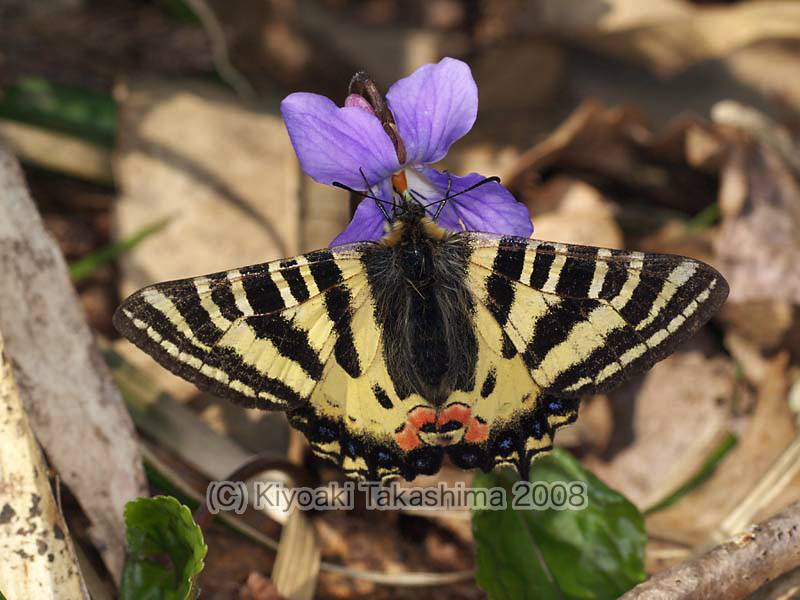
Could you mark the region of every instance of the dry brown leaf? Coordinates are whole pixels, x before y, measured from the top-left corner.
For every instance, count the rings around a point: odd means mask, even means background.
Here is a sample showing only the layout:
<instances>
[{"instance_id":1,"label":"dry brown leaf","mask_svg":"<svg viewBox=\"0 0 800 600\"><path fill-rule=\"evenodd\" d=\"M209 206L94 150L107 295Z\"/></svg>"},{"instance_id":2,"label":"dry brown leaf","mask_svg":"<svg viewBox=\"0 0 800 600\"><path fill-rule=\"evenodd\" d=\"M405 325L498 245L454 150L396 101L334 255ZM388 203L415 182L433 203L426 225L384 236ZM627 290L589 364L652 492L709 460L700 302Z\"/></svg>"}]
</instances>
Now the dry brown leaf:
<instances>
[{"instance_id":1,"label":"dry brown leaf","mask_svg":"<svg viewBox=\"0 0 800 600\"><path fill-rule=\"evenodd\" d=\"M726 325L729 331L734 333L763 351L775 350L784 343L786 337L795 322L795 308L787 302L764 300L758 301L730 302L723 306L718 316L719 320Z\"/></svg>"},{"instance_id":2,"label":"dry brown leaf","mask_svg":"<svg viewBox=\"0 0 800 600\"><path fill-rule=\"evenodd\" d=\"M770 361L768 374L763 377L763 383L759 391L755 412L748 421L737 445L724 459L710 478L701 486L688 494L679 503L648 517L647 526L649 534L682 542L691 546L701 545L709 541L709 536L732 511L737 508L742 500L794 439L796 435L794 416L788 406L786 395L787 391L786 356L780 356Z\"/></svg>"},{"instance_id":3,"label":"dry brown leaf","mask_svg":"<svg viewBox=\"0 0 800 600\"><path fill-rule=\"evenodd\" d=\"M274 583L269 579L263 575L257 572L252 572L248 577L246 583L240 591L240 600L285 600L284 596L279 593Z\"/></svg>"},{"instance_id":4,"label":"dry brown leaf","mask_svg":"<svg viewBox=\"0 0 800 600\"><path fill-rule=\"evenodd\" d=\"M605 458L592 455L585 459L585 464L606 483L625 494L630 500L643 509L654 504L670 494L698 471L711 451L717 446L729 427L730 407L735 393L734 366L722 354L707 358L699 348L703 340L700 334L691 344L656 365L645 375L630 382L609 396L616 419L611 446Z\"/></svg>"},{"instance_id":5,"label":"dry brown leaf","mask_svg":"<svg viewBox=\"0 0 800 600\"><path fill-rule=\"evenodd\" d=\"M108 569L118 581L123 565L125 538L122 514L125 502L147 493L132 423L82 314L62 256L52 239L47 235L34 205L26 190L18 163L7 153L0 149L0 263L0 327L5 337L7 354L12 359L18 387L34 431L59 475L78 500L92 524L90 532Z\"/></svg>"},{"instance_id":6,"label":"dry brown leaf","mask_svg":"<svg viewBox=\"0 0 800 600\"><path fill-rule=\"evenodd\" d=\"M505 184L522 200L527 202L538 190L545 174L551 178L560 175L582 180L618 202L632 201L650 207L659 206L695 214L714 199L715 179L706 169L698 169L690 163L686 151L688 131L701 124L695 119L679 118L660 135L654 133L641 113L631 106L607 107L596 101L586 101L548 137L521 155L515 166L503 178Z\"/></svg>"},{"instance_id":7,"label":"dry brown leaf","mask_svg":"<svg viewBox=\"0 0 800 600\"><path fill-rule=\"evenodd\" d=\"M47 475L48 469L23 406L12 372L11 357L5 354L2 332L0 330L0 404L3 408L0 419L0 556L0 592L10 599L27 598L42 600L89 600L71 538L52 492Z\"/></svg>"},{"instance_id":8,"label":"dry brown leaf","mask_svg":"<svg viewBox=\"0 0 800 600\"><path fill-rule=\"evenodd\" d=\"M731 287L729 302L734 303L753 301L781 301L800 304L800 183L796 169L786 156L794 146L786 148L787 141L779 128L772 126L763 118L754 124L752 111L742 108L740 131L746 136L738 151L723 168L719 202L724 217L716 248L721 269ZM733 122L729 105L726 122Z\"/></svg>"},{"instance_id":9,"label":"dry brown leaf","mask_svg":"<svg viewBox=\"0 0 800 600\"><path fill-rule=\"evenodd\" d=\"M679 0L657 0L646 2L635 0L519 0L507 4L503 15L505 32L546 34L581 43L595 50L644 65L662 76L673 75L700 61L721 57L735 50L761 41L777 39L797 39L800 35L800 4L781 0L735 3L729 6L698 6Z\"/></svg>"},{"instance_id":10,"label":"dry brown leaf","mask_svg":"<svg viewBox=\"0 0 800 600\"><path fill-rule=\"evenodd\" d=\"M533 217L535 237L544 240L556 240L563 243L580 244L611 248L623 248L622 233L615 220L613 206L603 198L597 190L585 183L567 178L555 178L546 184L528 199L528 206ZM553 207L543 212L537 211L537 206Z\"/></svg>"}]
</instances>

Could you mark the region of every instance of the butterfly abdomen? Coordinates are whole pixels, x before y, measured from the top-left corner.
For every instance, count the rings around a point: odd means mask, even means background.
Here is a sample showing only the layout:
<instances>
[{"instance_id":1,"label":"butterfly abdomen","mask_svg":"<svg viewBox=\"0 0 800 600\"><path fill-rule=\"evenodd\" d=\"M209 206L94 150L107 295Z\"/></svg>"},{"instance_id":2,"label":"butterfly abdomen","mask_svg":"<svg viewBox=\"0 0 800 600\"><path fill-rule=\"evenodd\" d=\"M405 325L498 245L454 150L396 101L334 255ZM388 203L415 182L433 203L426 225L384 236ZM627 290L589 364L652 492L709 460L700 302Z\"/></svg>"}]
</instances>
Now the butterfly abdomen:
<instances>
[{"instance_id":1,"label":"butterfly abdomen","mask_svg":"<svg viewBox=\"0 0 800 600\"><path fill-rule=\"evenodd\" d=\"M421 218L405 223L399 235L394 236L392 243L377 245L365 254L363 260L372 294L376 321L383 329L382 347L387 368L398 396L403 399L415 392L436 405L443 403L454 390L469 390L474 388L477 357L477 343L473 324L474 300L465 282L470 249L464 240L454 236L432 236Z\"/></svg>"}]
</instances>

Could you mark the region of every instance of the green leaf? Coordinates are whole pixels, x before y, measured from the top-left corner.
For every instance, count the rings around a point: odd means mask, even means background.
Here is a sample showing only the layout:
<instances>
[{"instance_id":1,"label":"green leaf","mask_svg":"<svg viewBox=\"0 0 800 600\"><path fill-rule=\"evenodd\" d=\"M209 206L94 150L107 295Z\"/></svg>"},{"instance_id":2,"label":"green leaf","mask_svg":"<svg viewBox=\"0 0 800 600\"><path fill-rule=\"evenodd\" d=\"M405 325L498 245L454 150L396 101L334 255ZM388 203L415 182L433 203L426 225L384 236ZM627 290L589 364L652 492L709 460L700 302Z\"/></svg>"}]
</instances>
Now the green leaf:
<instances>
[{"instance_id":1,"label":"green leaf","mask_svg":"<svg viewBox=\"0 0 800 600\"><path fill-rule=\"evenodd\" d=\"M69 268L72 281L76 283L92 275L101 267L128 252L150 236L163 229L169 222L168 218L148 225L124 240L115 242L71 263Z\"/></svg>"},{"instance_id":2,"label":"green leaf","mask_svg":"<svg viewBox=\"0 0 800 600\"><path fill-rule=\"evenodd\" d=\"M0 600L6 600L6 599L2 592L0 590Z\"/></svg>"},{"instance_id":3,"label":"green leaf","mask_svg":"<svg viewBox=\"0 0 800 600\"><path fill-rule=\"evenodd\" d=\"M195 579L204 567L204 560L207 550L201 530L195 522L189 509L170 496L157 496L153 498L140 498L126 504L125 512L127 547L127 556L120 589L120 600L188 600L196 598Z\"/></svg>"},{"instance_id":4,"label":"green leaf","mask_svg":"<svg viewBox=\"0 0 800 600\"><path fill-rule=\"evenodd\" d=\"M83 89L69 87L54 83L38 77L21 77L12 85L4 89L0 95L0 117L23 122L77 136L86 140L109 147L113 145L117 124L117 110L115 101L111 96Z\"/></svg>"},{"instance_id":5,"label":"green leaf","mask_svg":"<svg viewBox=\"0 0 800 600\"><path fill-rule=\"evenodd\" d=\"M530 472L531 484L519 483L516 475L497 471L476 476L474 486L488 488L501 486L507 490L508 499L504 511L473 510L473 530L476 549L476 580L492 600L614 599L645 579L644 556L646 537L643 517L635 506L580 465L568 452L556 448L553 453L534 462ZM573 490L586 490L572 498L585 504L581 510L559 509L536 510L522 506L542 505L531 492L560 487L570 496L570 482L578 482ZM560 484L550 487L555 482L566 482L566 487Z\"/></svg>"},{"instance_id":6,"label":"green leaf","mask_svg":"<svg viewBox=\"0 0 800 600\"><path fill-rule=\"evenodd\" d=\"M700 211L689 220L686 224L686 230L691 233L699 233L718 223L721 217L720 207L718 203L714 202Z\"/></svg>"}]
</instances>

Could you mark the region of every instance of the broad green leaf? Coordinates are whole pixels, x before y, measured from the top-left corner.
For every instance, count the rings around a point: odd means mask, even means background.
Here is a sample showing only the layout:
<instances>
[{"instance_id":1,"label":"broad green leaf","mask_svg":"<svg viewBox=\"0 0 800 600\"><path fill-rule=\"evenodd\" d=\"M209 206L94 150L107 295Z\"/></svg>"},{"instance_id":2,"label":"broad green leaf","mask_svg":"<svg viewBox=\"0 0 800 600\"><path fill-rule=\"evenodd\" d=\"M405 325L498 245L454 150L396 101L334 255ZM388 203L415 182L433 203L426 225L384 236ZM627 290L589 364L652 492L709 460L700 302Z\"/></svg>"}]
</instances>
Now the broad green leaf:
<instances>
[{"instance_id":1,"label":"broad green leaf","mask_svg":"<svg viewBox=\"0 0 800 600\"><path fill-rule=\"evenodd\" d=\"M144 227L126 239L115 242L71 263L69 267L71 279L76 283L90 276L102 266L114 260L134 248L143 241L164 228L168 223L170 219L163 219Z\"/></svg>"},{"instance_id":2,"label":"broad green leaf","mask_svg":"<svg viewBox=\"0 0 800 600\"><path fill-rule=\"evenodd\" d=\"M585 469L566 451L556 449L553 453L535 462L530 471L531 486L518 482L519 488L515 494L516 475L497 471L476 476L474 486L489 487L501 486L508 490L508 501L505 511L473 510L473 528L476 550L476 580L492 600L614 599L644 579L644 554L646 538L643 517L636 507ZM576 502L583 499L585 507L579 510L561 509L534 510L521 505L542 504L530 495L536 485L540 491L555 482L565 482L568 495L571 482L579 482L574 489L586 489L573 497Z\"/></svg>"},{"instance_id":3,"label":"broad green leaf","mask_svg":"<svg viewBox=\"0 0 800 600\"><path fill-rule=\"evenodd\" d=\"M22 77L5 89L0 97L0 117L28 123L79 137L106 146L113 144L117 123L117 113L116 104L111 96L92 91L64 86L38 77Z\"/></svg>"},{"instance_id":4,"label":"broad green leaf","mask_svg":"<svg viewBox=\"0 0 800 600\"><path fill-rule=\"evenodd\" d=\"M120 589L120 600L191 600L197 597L195 586L196 576L202 571L207 550L200 528L194 521L188 508L170 496L157 496L153 498L141 498L126 504L125 512L127 547L127 556Z\"/></svg>"},{"instance_id":5,"label":"broad green leaf","mask_svg":"<svg viewBox=\"0 0 800 600\"><path fill-rule=\"evenodd\" d=\"M2 592L0 592L0 600L6 600L6 599Z\"/></svg>"}]
</instances>

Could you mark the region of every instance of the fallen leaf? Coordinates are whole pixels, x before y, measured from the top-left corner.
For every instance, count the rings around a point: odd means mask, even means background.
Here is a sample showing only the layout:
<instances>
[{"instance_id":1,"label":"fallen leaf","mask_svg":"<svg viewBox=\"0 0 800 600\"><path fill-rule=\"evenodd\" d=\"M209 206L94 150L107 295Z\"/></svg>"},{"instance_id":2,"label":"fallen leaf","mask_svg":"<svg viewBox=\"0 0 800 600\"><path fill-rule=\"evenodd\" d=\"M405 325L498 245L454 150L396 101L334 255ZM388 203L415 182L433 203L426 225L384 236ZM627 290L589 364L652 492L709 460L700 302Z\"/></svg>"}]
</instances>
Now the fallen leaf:
<instances>
[{"instance_id":1,"label":"fallen leaf","mask_svg":"<svg viewBox=\"0 0 800 600\"><path fill-rule=\"evenodd\" d=\"M147 493L139 454L132 423L82 314L63 258L53 241L44 231L41 220L26 190L18 163L0 148L0 206L3 217L0 221L0 271L4 277L0 289L0 329L5 337L7 354L13 362L15 378L33 429L58 474L76 497L92 525L90 533L107 567L117 581L121 573L124 553L123 507L128 500Z\"/></svg>"},{"instance_id":2,"label":"fallen leaf","mask_svg":"<svg viewBox=\"0 0 800 600\"><path fill-rule=\"evenodd\" d=\"M699 348L704 336L700 335L691 344L655 365L649 372L608 394L615 417L614 431L609 449L604 456L589 455L583 463L608 484L623 493L643 510L670 494L699 470L706 457L728 430L730 410L735 392L734 368L730 361L720 354L708 358Z\"/></svg>"},{"instance_id":3,"label":"fallen leaf","mask_svg":"<svg viewBox=\"0 0 800 600\"><path fill-rule=\"evenodd\" d=\"M0 328L0 404L3 408L0 420L0 517L0 588L10 599L19 598L90 600L82 577L72 540L52 492L47 475L48 469L24 408L12 372L12 366L5 352L2 330Z\"/></svg>"},{"instance_id":4,"label":"fallen leaf","mask_svg":"<svg viewBox=\"0 0 800 600\"><path fill-rule=\"evenodd\" d=\"M789 160L786 155L796 151L779 127L770 124L769 120L742 106L737 118L730 103L724 110L716 110L718 119L723 114L727 124L739 123L740 132L744 135L739 150L723 168L720 198L723 220L716 247L720 268L730 284L730 303L761 301L781 301L800 304L800 185L795 158ZM737 185L725 185L725 180L737 180Z\"/></svg>"},{"instance_id":5,"label":"fallen leaf","mask_svg":"<svg viewBox=\"0 0 800 600\"><path fill-rule=\"evenodd\" d=\"M710 535L739 504L767 470L794 439L796 434L794 420L786 399L787 386L786 355L777 357L770 362L768 375L763 378L763 383L759 391L754 413L747 421L736 446L723 460L709 479L701 486L684 497L678 504L647 517L648 534L684 543L690 546L701 545L708 541Z\"/></svg>"},{"instance_id":6,"label":"fallen leaf","mask_svg":"<svg viewBox=\"0 0 800 600\"><path fill-rule=\"evenodd\" d=\"M544 240L556 240L562 243L580 244L611 248L623 248L622 233L615 220L613 206L603 198L597 190L583 182L564 178L556 178L549 181L534 194L529 195L527 202L532 215L535 237ZM544 212L540 212L536 206L551 207Z\"/></svg>"},{"instance_id":7,"label":"fallen leaf","mask_svg":"<svg viewBox=\"0 0 800 600\"><path fill-rule=\"evenodd\" d=\"M792 2L778 1L738 2L728 6L699 6L678 0L656 0L644 3L633 0L534 0L507 3L504 12L504 33L544 34L579 43L599 52L643 64L663 77L673 75L700 61L724 56L735 50L764 40L800 38L800 6Z\"/></svg>"},{"instance_id":8,"label":"fallen leaf","mask_svg":"<svg viewBox=\"0 0 800 600\"><path fill-rule=\"evenodd\" d=\"M269 579L260 573L256 572L252 572L248 577L246 582L239 593L240 600L284 600L284 597L280 595L274 583Z\"/></svg>"}]
</instances>

